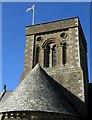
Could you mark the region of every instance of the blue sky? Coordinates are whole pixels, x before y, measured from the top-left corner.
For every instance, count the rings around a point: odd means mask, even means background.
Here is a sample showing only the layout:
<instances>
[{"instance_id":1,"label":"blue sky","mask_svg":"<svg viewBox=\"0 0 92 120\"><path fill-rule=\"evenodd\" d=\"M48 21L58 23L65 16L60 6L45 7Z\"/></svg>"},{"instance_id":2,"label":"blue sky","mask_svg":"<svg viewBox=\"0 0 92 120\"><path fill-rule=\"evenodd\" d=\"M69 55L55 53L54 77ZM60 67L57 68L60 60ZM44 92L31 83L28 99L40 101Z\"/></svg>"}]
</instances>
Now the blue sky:
<instances>
[{"instance_id":1,"label":"blue sky","mask_svg":"<svg viewBox=\"0 0 92 120\"><path fill-rule=\"evenodd\" d=\"M67 18L78 16L80 20L88 45L88 62L90 67L90 3L84 2L61 2L45 2L33 2L35 3L29 2L5 2L3 3L2 4L2 85L6 84L7 86L7 90L11 90L15 89L18 84L23 71L24 63L24 59L25 41L26 41L25 34L25 26L31 25L32 21L32 12L30 12L26 13L26 9L34 4L35 4L35 24L39 24L40 23L53 21L62 19Z\"/></svg>"}]
</instances>

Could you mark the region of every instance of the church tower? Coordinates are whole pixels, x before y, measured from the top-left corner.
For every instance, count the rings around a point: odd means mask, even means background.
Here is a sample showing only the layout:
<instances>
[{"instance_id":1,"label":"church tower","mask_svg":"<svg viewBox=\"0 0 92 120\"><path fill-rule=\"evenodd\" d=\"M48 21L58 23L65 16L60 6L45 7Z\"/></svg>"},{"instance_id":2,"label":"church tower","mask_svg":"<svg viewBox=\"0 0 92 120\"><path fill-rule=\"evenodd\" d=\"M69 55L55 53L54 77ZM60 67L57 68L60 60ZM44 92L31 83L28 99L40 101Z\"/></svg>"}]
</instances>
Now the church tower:
<instances>
[{"instance_id":1,"label":"church tower","mask_svg":"<svg viewBox=\"0 0 92 120\"><path fill-rule=\"evenodd\" d=\"M88 79L87 64L87 45L81 26L78 18L76 16L75 18L71 18L57 21L40 24L26 27L26 47L25 52L24 67L24 71L22 75L21 80L22 81L30 70L31 69L38 63L39 63L46 72L55 80L61 85L63 86L73 94L78 97L81 101L85 102L86 98L87 86Z\"/></svg>"},{"instance_id":2,"label":"church tower","mask_svg":"<svg viewBox=\"0 0 92 120\"><path fill-rule=\"evenodd\" d=\"M24 69L22 76L21 75L20 83L16 88L10 95L8 93L5 86L5 88L0 98L0 119L3 120L29 120L29 119L33 120L37 119L38 120L52 120L50 119L57 120L87 120L86 112L87 94L88 75L87 64L87 44L81 27L79 19L77 17L73 17L75 18L72 18L61 20L50 22L40 24L31 26L26 26L26 46L25 50ZM7 94L10 96L7 97Z\"/></svg>"}]
</instances>

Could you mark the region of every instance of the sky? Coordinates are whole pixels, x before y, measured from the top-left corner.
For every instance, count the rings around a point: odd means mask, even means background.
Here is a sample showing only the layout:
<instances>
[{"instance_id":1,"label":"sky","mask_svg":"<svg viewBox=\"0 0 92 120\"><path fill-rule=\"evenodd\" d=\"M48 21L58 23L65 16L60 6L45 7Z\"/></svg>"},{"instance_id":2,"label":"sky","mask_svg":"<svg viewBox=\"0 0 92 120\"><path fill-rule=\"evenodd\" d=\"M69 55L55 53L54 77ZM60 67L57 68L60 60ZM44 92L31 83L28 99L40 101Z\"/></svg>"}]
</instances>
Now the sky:
<instances>
[{"instance_id":1,"label":"sky","mask_svg":"<svg viewBox=\"0 0 92 120\"><path fill-rule=\"evenodd\" d=\"M91 52L90 43L90 3L88 2L46 2L3 2L2 5L2 15L0 15L1 16L2 16L2 58L2 71L1 70L0 73L2 72L2 78L1 82L0 83L2 82L2 87L5 83L7 86L7 90L11 90L15 89L18 84L19 84L20 78L22 74L24 65L24 55L26 38L25 37L25 27L32 24L32 11L28 12L26 12L27 8L31 7L34 3L35 5L35 24L54 21L68 18L75 17L79 17L84 34L88 45L88 59L89 81L92 82L92 80L90 80L91 76L90 67L90 50Z\"/></svg>"}]
</instances>

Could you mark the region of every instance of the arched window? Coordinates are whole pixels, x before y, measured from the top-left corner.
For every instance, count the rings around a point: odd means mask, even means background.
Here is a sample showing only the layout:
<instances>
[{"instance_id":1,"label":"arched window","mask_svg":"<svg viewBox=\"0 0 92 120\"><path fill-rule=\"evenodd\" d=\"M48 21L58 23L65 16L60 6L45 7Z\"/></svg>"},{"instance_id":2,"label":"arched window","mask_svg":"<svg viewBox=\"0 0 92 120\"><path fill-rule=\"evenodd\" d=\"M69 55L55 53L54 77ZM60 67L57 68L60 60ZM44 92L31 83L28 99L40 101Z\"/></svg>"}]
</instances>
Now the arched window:
<instances>
[{"instance_id":1,"label":"arched window","mask_svg":"<svg viewBox=\"0 0 92 120\"><path fill-rule=\"evenodd\" d=\"M39 50L40 52L39 47L40 46L36 47L35 56L35 66L38 62L39 64Z\"/></svg>"},{"instance_id":2,"label":"arched window","mask_svg":"<svg viewBox=\"0 0 92 120\"><path fill-rule=\"evenodd\" d=\"M62 48L62 64L65 65L67 61L67 48L66 43L63 43Z\"/></svg>"},{"instance_id":3,"label":"arched window","mask_svg":"<svg viewBox=\"0 0 92 120\"><path fill-rule=\"evenodd\" d=\"M52 65L54 68L57 64L57 56L56 45L54 45L52 49Z\"/></svg>"},{"instance_id":4,"label":"arched window","mask_svg":"<svg viewBox=\"0 0 92 120\"><path fill-rule=\"evenodd\" d=\"M46 46L46 48L44 50L44 67L49 67L50 57L50 46Z\"/></svg>"}]
</instances>

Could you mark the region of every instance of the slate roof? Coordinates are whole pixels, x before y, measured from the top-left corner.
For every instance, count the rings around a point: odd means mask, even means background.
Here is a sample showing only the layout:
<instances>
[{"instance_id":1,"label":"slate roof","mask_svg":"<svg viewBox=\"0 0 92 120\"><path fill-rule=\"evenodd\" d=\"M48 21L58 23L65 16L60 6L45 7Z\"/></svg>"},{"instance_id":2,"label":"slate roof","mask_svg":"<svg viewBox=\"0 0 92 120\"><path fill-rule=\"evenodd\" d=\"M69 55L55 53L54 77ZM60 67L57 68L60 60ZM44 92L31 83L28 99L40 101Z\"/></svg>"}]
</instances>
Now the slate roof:
<instances>
[{"instance_id":1,"label":"slate roof","mask_svg":"<svg viewBox=\"0 0 92 120\"><path fill-rule=\"evenodd\" d=\"M11 94L7 99L7 100L3 102L0 106L0 112L20 111L35 111L50 112L66 114L70 115L77 116L76 113L65 97L60 93L59 88L57 88L53 82L53 79L43 70L39 64L37 64L29 73L25 78L17 87Z\"/></svg>"}]
</instances>

